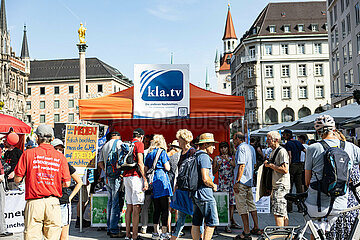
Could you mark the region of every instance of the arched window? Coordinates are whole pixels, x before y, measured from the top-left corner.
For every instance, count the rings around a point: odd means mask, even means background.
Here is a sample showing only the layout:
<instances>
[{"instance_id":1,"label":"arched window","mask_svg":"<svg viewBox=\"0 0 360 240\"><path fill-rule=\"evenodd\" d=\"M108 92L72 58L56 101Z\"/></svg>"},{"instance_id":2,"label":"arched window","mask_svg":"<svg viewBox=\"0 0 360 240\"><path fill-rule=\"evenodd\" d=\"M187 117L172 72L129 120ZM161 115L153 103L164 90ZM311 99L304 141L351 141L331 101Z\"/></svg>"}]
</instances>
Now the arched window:
<instances>
[{"instance_id":1,"label":"arched window","mask_svg":"<svg viewBox=\"0 0 360 240\"><path fill-rule=\"evenodd\" d=\"M298 118L302 118L307 116L312 114L311 113L311 112L309 108L305 107L301 108L298 112Z\"/></svg>"},{"instance_id":2,"label":"arched window","mask_svg":"<svg viewBox=\"0 0 360 240\"><path fill-rule=\"evenodd\" d=\"M228 50L230 50L230 41L228 41Z\"/></svg>"},{"instance_id":3,"label":"arched window","mask_svg":"<svg viewBox=\"0 0 360 240\"><path fill-rule=\"evenodd\" d=\"M265 115L265 123L268 124L274 124L278 123L278 113L274 108L270 108L266 110Z\"/></svg>"},{"instance_id":4,"label":"arched window","mask_svg":"<svg viewBox=\"0 0 360 240\"><path fill-rule=\"evenodd\" d=\"M315 113L320 113L324 112L324 110L322 106L319 107L315 109Z\"/></svg>"},{"instance_id":5,"label":"arched window","mask_svg":"<svg viewBox=\"0 0 360 240\"><path fill-rule=\"evenodd\" d=\"M284 108L281 114L282 123L283 122L287 122L294 121L294 113L293 109L289 108Z\"/></svg>"}]
</instances>

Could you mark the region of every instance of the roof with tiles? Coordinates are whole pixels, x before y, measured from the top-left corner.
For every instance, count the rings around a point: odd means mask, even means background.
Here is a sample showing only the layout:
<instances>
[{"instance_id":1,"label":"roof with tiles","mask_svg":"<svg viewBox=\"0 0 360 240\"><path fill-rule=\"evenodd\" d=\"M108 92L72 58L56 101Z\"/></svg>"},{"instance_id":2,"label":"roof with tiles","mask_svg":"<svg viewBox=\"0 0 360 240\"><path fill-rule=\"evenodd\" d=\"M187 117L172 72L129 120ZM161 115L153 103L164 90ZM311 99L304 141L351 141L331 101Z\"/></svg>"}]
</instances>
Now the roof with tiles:
<instances>
[{"instance_id":1,"label":"roof with tiles","mask_svg":"<svg viewBox=\"0 0 360 240\"><path fill-rule=\"evenodd\" d=\"M224 35L222 40L229 39L237 39L237 37L235 33L235 31L231 14L230 9L230 7L228 7L228 11L226 23L225 28Z\"/></svg>"},{"instance_id":2,"label":"roof with tiles","mask_svg":"<svg viewBox=\"0 0 360 240\"><path fill-rule=\"evenodd\" d=\"M308 2L287 2L269 3L258 16L257 18L247 33L242 37L241 41L248 37L260 36L295 35L322 34L327 34L326 24L327 20L326 13L326 1L310 1ZM275 27L275 32L270 31L270 27ZM316 29L318 30L313 31L313 24ZM303 26L303 32L299 28Z\"/></svg>"},{"instance_id":3,"label":"roof with tiles","mask_svg":"<svg viewBox=\"0 0 360 240\"><path fill-rule=\"evenodd\" d=\"M30 68L31 66L29 81L54 80L79 79L80 75L79 64L79 58L73 59L46 60L37 60L31 61ZM86 79L103 78L116 78L130 82L132 81L123 75L119 70L103 62L97 58L86 58Z\"/></svg>"}]
</instances>

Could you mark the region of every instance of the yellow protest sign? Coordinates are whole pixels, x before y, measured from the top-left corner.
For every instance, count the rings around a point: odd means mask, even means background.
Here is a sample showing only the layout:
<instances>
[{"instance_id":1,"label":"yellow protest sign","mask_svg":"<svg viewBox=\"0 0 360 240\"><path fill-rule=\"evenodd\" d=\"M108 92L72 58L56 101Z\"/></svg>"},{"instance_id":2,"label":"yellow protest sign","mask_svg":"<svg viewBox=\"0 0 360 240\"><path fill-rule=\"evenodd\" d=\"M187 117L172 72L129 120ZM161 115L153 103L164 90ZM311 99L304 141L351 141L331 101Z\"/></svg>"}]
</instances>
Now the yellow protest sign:
<instances>
[{"instance_id":1,"label":"yellow protest sign","mask_svg":"<svg viewBox=\"0 0 360 240\"><path fill-rule=\"evenodd\" d=\"M65 147L65 156L68 160L69 164L76 168L80 168L95 169L97 161L97 153L98 131L98 126L84 125L66 124Z\"/></svg>"}]
</instances>

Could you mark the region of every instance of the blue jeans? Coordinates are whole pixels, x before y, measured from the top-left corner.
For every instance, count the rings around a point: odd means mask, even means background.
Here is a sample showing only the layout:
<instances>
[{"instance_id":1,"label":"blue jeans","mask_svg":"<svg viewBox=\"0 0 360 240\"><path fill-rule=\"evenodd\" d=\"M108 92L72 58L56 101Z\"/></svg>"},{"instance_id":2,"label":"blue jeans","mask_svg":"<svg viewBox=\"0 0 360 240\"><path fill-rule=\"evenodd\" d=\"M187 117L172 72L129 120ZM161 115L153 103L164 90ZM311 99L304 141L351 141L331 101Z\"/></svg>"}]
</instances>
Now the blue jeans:
<instances>
[{"instance_id":1,"label":"blue jeans","mask_svg":"<svg viewBox=\"0 0 360 240\"><path fill-rule=\"evenodd\" d=\"M178 211L178 217L177 221L175 225L175 229L173 231L172 236L174 236L178 238L180 235L180 233L184 227L187 214L184 213L180 211ZM202 224L200 227L200 233L202 234L204 230L204 228Z\"/></svg>"},{"instance_id":2,"label":"blue jeans","mask_svg":"<svg viewBox=\"0 0 360 240\"><path fill-rule=\"evenodd\" d=\"M106 184L108 196L107 211L107 232L110 232L111 234L115 234L119 233L119 229L118 225L121 211L119 201L120 203L120 191L121 181L120 179L116 179L108 178L107 180L107 184Z\"/></svg>"}]
</instances>

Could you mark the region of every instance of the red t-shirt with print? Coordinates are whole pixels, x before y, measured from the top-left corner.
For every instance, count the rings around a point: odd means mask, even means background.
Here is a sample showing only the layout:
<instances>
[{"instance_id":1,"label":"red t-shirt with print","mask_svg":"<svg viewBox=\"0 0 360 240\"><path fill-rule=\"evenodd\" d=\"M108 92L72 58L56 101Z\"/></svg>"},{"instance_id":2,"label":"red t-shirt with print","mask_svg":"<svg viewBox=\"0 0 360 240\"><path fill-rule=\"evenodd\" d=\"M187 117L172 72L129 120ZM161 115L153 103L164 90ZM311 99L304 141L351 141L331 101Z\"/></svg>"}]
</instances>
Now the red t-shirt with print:
<instances>
[{"instance_id":1,"label":"red t-shirt with print","mask_svg":"<svg viewBox=\"0 0 360 240\"><path fill-rule=\"evenodd\" d=\"M140 153L144 154L144 144L138 140L137 139L133 139L132 142L134 142L135 147L134 148L134 161L137 162L138 162L138 153ZM124 171L124 172L123 176L125 177L136 176L141 177L137 171L136 172L137 168L135 168L133 169Z\"/></svg>"},{"instance_id":2,"label":"red t-shirt with print","mask_svg":"<svg viewBox=\"0 0 360 240\"><path fill-rule=\"evenodd\" d=\"M33 199L37 199L50 196L58 197L62 197L62 183L70 181L71 178L67 161L63 154L54 149L52 145L42 143L39 147L27 150L22 155L15 169L15 174L20 177L25 177L25 200Z\"/></svg>"}]
</instances>

